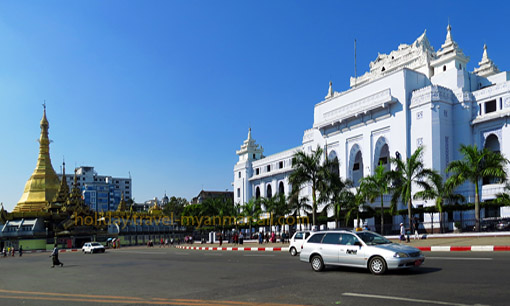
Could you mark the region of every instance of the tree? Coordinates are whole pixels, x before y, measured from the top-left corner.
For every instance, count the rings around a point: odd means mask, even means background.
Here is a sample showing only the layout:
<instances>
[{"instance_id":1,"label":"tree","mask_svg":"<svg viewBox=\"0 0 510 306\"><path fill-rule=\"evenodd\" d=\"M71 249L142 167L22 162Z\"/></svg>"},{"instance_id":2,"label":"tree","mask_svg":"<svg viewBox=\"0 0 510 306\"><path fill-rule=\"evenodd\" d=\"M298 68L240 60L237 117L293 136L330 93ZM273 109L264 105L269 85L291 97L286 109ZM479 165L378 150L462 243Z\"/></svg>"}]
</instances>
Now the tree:
<instances>
[{"instance_id":1,"label":"tree","mask_svg":"<svg viewBox=\"0 0 510 306\"><path fill-rule=\"evenodd\" d=\"M427 179L434 173L431 169L425 168L422 160L423 148L421 145L408 159L407 157L405 162L398 158L391 158L391 162L395 165L395 170L391 171L390 174L393 186L392 198L391 202L393 211L399 198L403 203L407 203L409 228L410 230L412 227L412 187L414 184L418 186L423 190L431 189L427 181Z\"/></svg>"},{"instance_id":2,"label":"tree","mask_svg":"<svg viewBox=\"0 0 510 306\"><path fill-rule=\"evenodd\" d=\"M366 181L360 180L360 185L355 188L355 194L351 191L346 191L343 197L348 202L347 209L345 219L346 227L349 222L352 214L354 213L356 215L357 225L359 228L360 224L360 211L369 207L366 205L369 194L369 187Z\"/></svg>"},{"instance_id":3,"label":"tree","mask_svg":"<svg viewBox=\"0 0 510 306\"><path fill-rule=\"evenodd\" d=\"M289 206L286 200L286 198L284 194L278 194L277 196L269 198L263 198L262 200L267 212L271 213L270 214L269 219L270 217L270 228L272 232L273 223L273 220L277 220L281 216L285 216L289 211ZM271 217L272 214L272 219Z\"/></svg>"},{"instance_id":4,"label":"tree","mask_svg":"<svg viewBox=\"0 0 510 306\"><path fill-rule=\"evenodd\" d=\"M309 155L302 151L295 153L292 160L292 166L294 171L290 175L289 179L292 185L301 187L306 184L311 184L312 192L312 213L313 225L316 226L317 222L316 218L317 210L317 197L318 187L323 177L325 169L321 164L321 159L324 151L318 146L317 146L316 150L312 150L311 154Z\"/></svg>"},{"instance_id":5,"label":"tree","mask_svg":"<svg viewBox=\"0 0 510 306\"><path fill-rule=\"evenodd\" d=\"M446 170L446 171L453 174L449 179L450 183L456 186L463 184L465 181L469 181L474 184L475 190L475 227L476 231L480 231L480 203L479 182L485 178L490 179L499 179L503 181L506 180L507 175L504 168L509 161L499 153L493 152L485 148L479 150L476 145L471 146L461 145L459 151L463 156L463 160L451 161Z\"/></svg>"},{"instance_id":6,"label":"tree","mask_svg":"<svg viewBox=\"0 0 510 306\"><path fill-rule=\"evenodd\" d=\"M295 188L293 185L291 193L288 199L288 203L290 212L292 213L297 223L298 218L302 215L301 214L302 211L306 212L310 212L312 211L312 207L308 202L308 198L306 197L299 197L299 188ZM302 230L302 223L300 223L300 230Z\"/></svg>"},{"instance_id":7,"label":"tree","mask_svg":"<svg viewBox=\"0 0 510 306\"><path fill-rule=\"evenodd\" d=\"M443 203L446 201L454 201L458 199L462 199L464 197L462 195L454 193L455 187L450 180L443 183L443 177L435 171L429 176L429 184L430 188L418 192L414 195L414 199L421 199L430 200L435 199L435 204L436 208L439 213L440 221L440 232L443 233L444 232L443 211Z\"/></svg>"},{"instance_id":8,"label":"tree","mask_svg":"<svg viewBox=\"0 0 510 306\"><path fill-rule=\"evenodd\" d=\"M391 181L390 171L387 171L384 165L380 164L375 170L374 174L370 176L366 177L362 179L367 185L367 195L371 203L378 197L380 197L381 213L381 234L384 235L384 205L383 196L389 193L389 189Z\"/></svg>"},{"instance_id":9,"label":"tree","mask_svg":"<svg viewBox=\"0 0 510 306\"><path fill-rule=\"evenodd\" d=\"M178 197L172 196L169 200L169 201L163 208L163 213L168 216L173 217L173 220L180 220L184 210L184 207L188 205L188 201L186 199Z\"/></svg>"},{"instance_id":10,"label":"tree","mask_svg":"<svg viewBox=\"0 0 510 306\"><path fill-rule=\"evenodd\" d=\"M338 172L339 165L337 157L330 161L326 155L326 159L321 169L322 180L319 181L318 186L319 194L318 203L326 203L323 209L323 212L328 211L333 211L334 216L335 220L335 227L338 227L338 221L342 204L340 200L340 195L343 190L345 186L344 182L341 179Z\"/></svg>"},{"instance_id":11,"label":"tree","mask_svg":"<svg viewBox=\"0 0 510 306\"><path fill-rule=\"evenodd\" d=\"M249 222L249 230L250 236L252 233L252 227L253 219L258 220L259 217L262 211L261 210L261 205L260 200L253 198L250 199L250 200L242 205L242 214Z\"/></svg>"}]
</instances>

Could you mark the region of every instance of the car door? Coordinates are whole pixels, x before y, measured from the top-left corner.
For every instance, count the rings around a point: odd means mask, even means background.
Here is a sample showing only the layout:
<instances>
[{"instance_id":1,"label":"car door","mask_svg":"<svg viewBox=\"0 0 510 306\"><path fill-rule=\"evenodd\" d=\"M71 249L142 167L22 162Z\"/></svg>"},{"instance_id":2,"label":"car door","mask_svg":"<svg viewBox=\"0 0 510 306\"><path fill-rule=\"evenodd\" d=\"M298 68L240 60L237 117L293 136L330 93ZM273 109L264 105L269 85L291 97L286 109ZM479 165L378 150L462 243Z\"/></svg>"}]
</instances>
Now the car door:
<instances>
[{"instance_id":1,"label":"car door","mask_svg":"<svg viewBox=\"0 0 510 306\"><path fill-rule=\"evenodd\" d=\"M323 258L324 264L331 264L336 265L339 261L339 250L340 244L339 246L341 234L339 233L327 233L322 241L321 248L321 253Z\"/></svg>"},{"instance_id":2,"label":"car door","mask_svg":"<svg viewBox=\"0 0 510 306\"><path fill-rule=\"evenodd\" d=\"M343 233L341 237L340 243L339 254L339 263L344 265L357 266L366 266L365 259L365 251L359 239L355 235L348 233Z\"/></svg>"}]
</instances>

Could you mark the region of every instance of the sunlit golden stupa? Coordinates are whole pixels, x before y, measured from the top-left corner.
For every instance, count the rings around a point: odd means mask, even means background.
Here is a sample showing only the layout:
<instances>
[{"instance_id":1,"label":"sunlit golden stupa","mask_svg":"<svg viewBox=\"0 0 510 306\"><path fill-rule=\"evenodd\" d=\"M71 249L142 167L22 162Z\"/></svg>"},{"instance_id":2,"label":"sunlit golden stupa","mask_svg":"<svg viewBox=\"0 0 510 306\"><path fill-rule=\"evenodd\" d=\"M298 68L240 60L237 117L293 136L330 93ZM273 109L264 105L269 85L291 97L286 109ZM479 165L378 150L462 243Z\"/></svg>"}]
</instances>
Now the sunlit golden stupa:
<instances>
[{"instance_id":1,"label":"sunlit golden stupa","mask_svg":"<svg viewBox=\"0 0 510 306\"><path fill-rule=\"evenodd\" d=\"M52 166L50 157L49 148L50 141L48 135L49 123L46 117L46 106L44 105L43 116L40 123L41 131L39 142L40 145L37 165L32 175L25 185L24 192L16 206L13 210L14 213L19 212L37 212L41 211L50 203L54 200L59 189L60 181Z\"/></svg>"}]
</instances>

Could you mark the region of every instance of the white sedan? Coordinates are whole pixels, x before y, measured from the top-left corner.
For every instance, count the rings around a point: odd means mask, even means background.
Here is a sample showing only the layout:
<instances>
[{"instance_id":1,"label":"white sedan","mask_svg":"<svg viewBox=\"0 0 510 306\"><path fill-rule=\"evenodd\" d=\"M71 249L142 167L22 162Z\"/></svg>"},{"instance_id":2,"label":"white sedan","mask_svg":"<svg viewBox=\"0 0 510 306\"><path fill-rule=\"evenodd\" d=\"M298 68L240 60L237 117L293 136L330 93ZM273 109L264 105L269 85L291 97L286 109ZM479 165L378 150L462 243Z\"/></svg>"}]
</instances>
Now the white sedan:
<instances>
[{"instance_id":1,"label":"white sedan","mask_svg":"<svg viewBox=\"0 0 510 306\"><path fill-rule=\"evenodd\" d=\"M316 232L304 243L300 255L300 260L309 263L314 271L322 271L326 265L347 266L364 268L368 268L373 274L382 274L388 269L401 269L421 266L425 259L422 253L419 249L410 246L393 243L380 235L369 231L329 231L325 232Z\"/></svg>"},{"instance_id":2,"label":"white sedan","mask_svg":"<svg viewBox=\"0 0 510 306\"><path fill-rule=\"evenodd\" d=\"M105 249L103 245L97 242L88 242L83 245L82 250L83 253L91 253L89 254L96 253L104 253L105 251Z\"/></svg>"}]
</instances>

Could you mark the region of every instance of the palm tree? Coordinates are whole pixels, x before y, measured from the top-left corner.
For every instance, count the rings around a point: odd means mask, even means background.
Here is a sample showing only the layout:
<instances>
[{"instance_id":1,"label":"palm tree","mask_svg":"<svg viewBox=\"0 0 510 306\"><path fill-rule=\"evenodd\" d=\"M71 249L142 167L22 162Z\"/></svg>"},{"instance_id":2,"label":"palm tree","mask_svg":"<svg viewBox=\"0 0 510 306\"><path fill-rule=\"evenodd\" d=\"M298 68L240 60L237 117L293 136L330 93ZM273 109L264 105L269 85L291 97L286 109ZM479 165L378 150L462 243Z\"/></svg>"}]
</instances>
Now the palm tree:
<instances>
[{"instance_id":1,"label":"palm tree","mask_svg":"<svg viewBox=\"0 0 510 306\"><path fill-rule=\"evenodd\" d=\"M345 220L346 227L349 222L352 214L354 213L356 215L357 225L359 228L360 224L360 211L365 208L368 208L366 204L369 194L369 187L365 181L361 180L360 185L355 188L355 194L351 190L344 192L343 198L348 202Z\"/></svg>"},{"instance_id":2,"label":"palm tree","mask_svg":"<svg viewBox=\"0 0 510 306\"><path fill-rule=\"evenodd\" d=\"M393 185L393 193L391 202L393 211L399 198L403 203L407 203L408 213L409 229L412 229L412 187L414 183L424 190L430 189L430 186L426 180L434 173L431 169L425 168L422 159L423 151L423 147L419 146L416 150L405 162L398 158L391 158L391 162L395 165L395 170L391 171L390 174Z\"/></svg>"},{"instance_id":3,"label":"palm tree","mask_svg":"<svg viewBox=\"0 0 510 306\"><path fill-rule=\"evenodd\" d=\"M485 148L479 150L476 145L471 146L461 145L459 151L463 156L463 160L452 161L446 169L447 173L454 173L449 179L453 185L457 186L460 185L466 181L469 181L475 185L475 227L476 231L480 231L480 203L479 182L485 178L492 179L506 180L507 175L504 168L509 161L500 154L489 150Z\"/></svg>"},{"instance_id":4,"label":"palm tree","mask_svg":"<svg viewBox=\"0 0 510 306\"><path fill-rule=\"evenodd\" d=\"M375 170L374 174L370 176L366 177L362 179L367 185L367 194L371 203L378 197L380 197L381 213L381 234L384 235L384 205L383 196L389 193L389 189L391 181L390 172L386 170L386 166L380 164Z\"/></svg>"},{"instance_id":5,"label":"palm tree","mask_svg":"<svg viewBox=\"0 0 510 306\"><path fill-rule=\"evenodd\" d=\"M292 160L292 166L294 171L290 175L289 179L292 185L301 188L301 186L311 182L312 192L312 209L313 227L317 224L316 218L317 210L317 196L318 188L324 172L324 169L321 165L321 159L324 151L318 146L317 146L316 150L312 150L311 154L309 155L302 151L295 153Z\"/></svg>"},{"instance_id":6,"label":"palm tree","mask_svg":"<svg viewBox=\"0 0 510 306\"><path fill-rule=\"evenodd\" d=\"M440 223L440 233L444 232L443 211L443 204L445 201L454 201L457 199L463 199L462 195L454 193L455 186L449 181L443 182L443 177L435 171L429 178L429 184L430 188L418 192L414 195L414 199L421 199L430 200L435 199L435 206L439 213Z\"/></svg>"},{"instance_id":7,"label":"palm tree","mask_svg":"<svg viewBox=\"0 0 510 306\"><path fill-rule=\"evenodd\" d=\"M252 231L252 226L253 220L258 220L259 217L261 213L261 204L259 199L251 198L250 200L242 205L242 213L243 217L246 217L249 222L249 231L251 237Z\"/></svg>"},{"instance_id":8,"label":"palm tree","mask_svg":"<svg viewBox=\"0 0 510 306\"><path fill-rule=\"evenodd\" d=\"M289 209L293 215L297 223L298 218L301 216L301 211L310 212L312 211L312 207L308 202L308 198L306 197L299 197L299 188L296 188L293 186L290 196L288 200ZM302 223L300 223L300 230L302 230Z\"/></svg>"}]
</instances>

